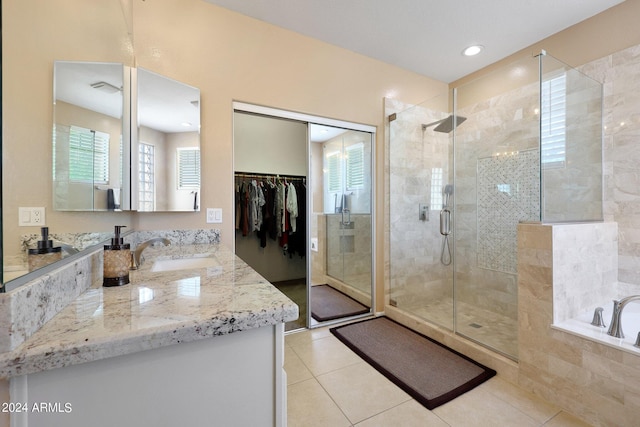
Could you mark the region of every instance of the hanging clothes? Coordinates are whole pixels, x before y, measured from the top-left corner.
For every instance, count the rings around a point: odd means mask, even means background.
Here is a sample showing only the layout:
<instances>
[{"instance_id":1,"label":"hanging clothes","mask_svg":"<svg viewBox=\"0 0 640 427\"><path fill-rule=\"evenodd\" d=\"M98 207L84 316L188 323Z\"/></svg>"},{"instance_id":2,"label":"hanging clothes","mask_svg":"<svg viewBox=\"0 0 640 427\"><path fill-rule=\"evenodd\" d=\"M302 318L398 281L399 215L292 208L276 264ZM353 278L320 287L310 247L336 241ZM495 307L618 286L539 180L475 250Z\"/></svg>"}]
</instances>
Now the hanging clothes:
<instances>
[{"instance_id":1,"label":"hanging clothes","mask_svg":"<svg viewBox=\"0 0 640 427\"><path fill-rule=\"evenodd\" d=\"M235 227L244 237L252 234L258 238L260 248L266 248L268 238L277 242L282 249L284 255L291 257L296 253L304 257L306 253L306 184L298 178L290 179L286 178L274 180L268 176L262 177L258 174L247 175L236 175L235 214Z\"/></svg>"},{"instance_id":2,"label":"hanging clothes","mask_svg":"<svg viewBox=\"0 0 640 427\"><path fill-rule=\"evenodd\" d=\"M307 237L306 226L307 223L306 218L307 211L306 210L306 186L304 182L299 182L296 186L298 213L296 229L297 229L295 240L295 250L299 256L304 257L306 256L306 241Z\"/></svg>"},{"instance_id":3,"label":"hanging clothes","mask_svg":"<svg viewBox=\"0 0 640 427\"><path fill-rule=\"evenodd\" d=\"M298 201L295 187L293 183L289 183L288 187L286 204L287 210L289 214L289 218L291 233L295 233L296 229L298 213Z\"/></svg>"}]
</instances>

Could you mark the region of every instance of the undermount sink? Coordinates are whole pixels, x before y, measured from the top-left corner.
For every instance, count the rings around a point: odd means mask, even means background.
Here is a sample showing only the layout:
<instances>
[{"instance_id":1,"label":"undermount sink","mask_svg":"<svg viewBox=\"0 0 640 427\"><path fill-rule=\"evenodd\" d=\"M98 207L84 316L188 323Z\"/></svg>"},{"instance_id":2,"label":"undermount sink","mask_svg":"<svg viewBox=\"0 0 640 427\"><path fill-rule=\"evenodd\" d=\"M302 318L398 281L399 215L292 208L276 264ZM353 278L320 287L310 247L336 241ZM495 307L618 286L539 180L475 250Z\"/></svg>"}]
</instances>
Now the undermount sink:
<instances>
[{"instance_id":1,"label":"undermount sink","mask_svg":"<svg viewBox=\"0 0 640 427\"><path fill-rule=\"evenodd\" d=\"M172 259L160 259L155 261L151 269L152 272L159 272L192 269L206 268L219 266L217 259L209 256L204 257L196 257Z\"/></svg>"}]
</instances>

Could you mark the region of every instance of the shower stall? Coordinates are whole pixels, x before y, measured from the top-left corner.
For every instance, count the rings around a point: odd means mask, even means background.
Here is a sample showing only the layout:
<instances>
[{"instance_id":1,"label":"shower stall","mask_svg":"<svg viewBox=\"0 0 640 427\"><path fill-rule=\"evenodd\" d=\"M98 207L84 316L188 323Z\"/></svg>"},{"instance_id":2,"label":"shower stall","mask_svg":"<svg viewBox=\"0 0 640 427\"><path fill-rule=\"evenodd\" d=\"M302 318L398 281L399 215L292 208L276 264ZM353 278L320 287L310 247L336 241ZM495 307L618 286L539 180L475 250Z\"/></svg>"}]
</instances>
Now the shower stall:
<instances>
[{"instance_id":1,"label":"shower stall","mask_svg":"<svg viewBox=\"0 0 640 427\"><path fill-rule=\"evenodd\" d=\"M419 105L405 105L387 98L385 108L389 115L389 304L408 314L446 329L515 360L518 356L517 267L517 226L519 222L542 222L601 221L603 217L602 106L602 85L544 52L536 57L524 59L460 86Z\"/></svg>"}]
</instances>

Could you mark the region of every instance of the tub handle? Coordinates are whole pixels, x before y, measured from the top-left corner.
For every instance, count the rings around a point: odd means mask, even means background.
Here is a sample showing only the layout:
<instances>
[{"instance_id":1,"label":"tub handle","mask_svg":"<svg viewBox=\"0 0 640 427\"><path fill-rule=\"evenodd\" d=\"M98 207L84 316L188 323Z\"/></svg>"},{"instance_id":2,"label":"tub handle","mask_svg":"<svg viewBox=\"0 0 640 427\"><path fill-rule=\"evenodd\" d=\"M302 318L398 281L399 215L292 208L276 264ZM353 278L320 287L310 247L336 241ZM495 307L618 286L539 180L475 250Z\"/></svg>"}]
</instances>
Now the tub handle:
<instances>
[{"instance_id":1,"label":"tub handle","mask_svg":"<svg viewBox=\"0 0 640 427\"><path fill-rule=\"evenodd\" d=\"M599 327L605 328L606 326L603 319L603 307L597 307L594 312L593 321L592 319L591 325L593 325Z\"/></svg>"}]
</instances>

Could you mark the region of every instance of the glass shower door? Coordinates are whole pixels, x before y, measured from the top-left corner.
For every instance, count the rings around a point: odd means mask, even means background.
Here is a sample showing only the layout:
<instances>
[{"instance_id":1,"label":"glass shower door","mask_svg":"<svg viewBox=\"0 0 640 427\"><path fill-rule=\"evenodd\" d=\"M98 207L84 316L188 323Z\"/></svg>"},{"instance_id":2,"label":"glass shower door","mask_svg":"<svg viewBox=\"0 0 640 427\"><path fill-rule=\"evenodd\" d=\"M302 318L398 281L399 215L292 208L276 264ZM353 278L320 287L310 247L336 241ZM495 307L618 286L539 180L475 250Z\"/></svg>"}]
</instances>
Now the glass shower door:
<instances>
[{"instance_id":1,"label":"glass shower door","mask_svg":"<svg viewBox=\"0 0 640 427\"><path fill-rule=\"evenodd\" d=\"M449 93L444 94L419 105L408 107L404 105L388 105L389 110L398 111L390 123L389 168L390 254L390 305L453 331L453 259L454 232L447 235L446 222L453 224L453 199L453 182L452 135L444 125L449 117ZM443 230L440 222L441 216L443 220Z\"/></svg>"}]
</instances>

